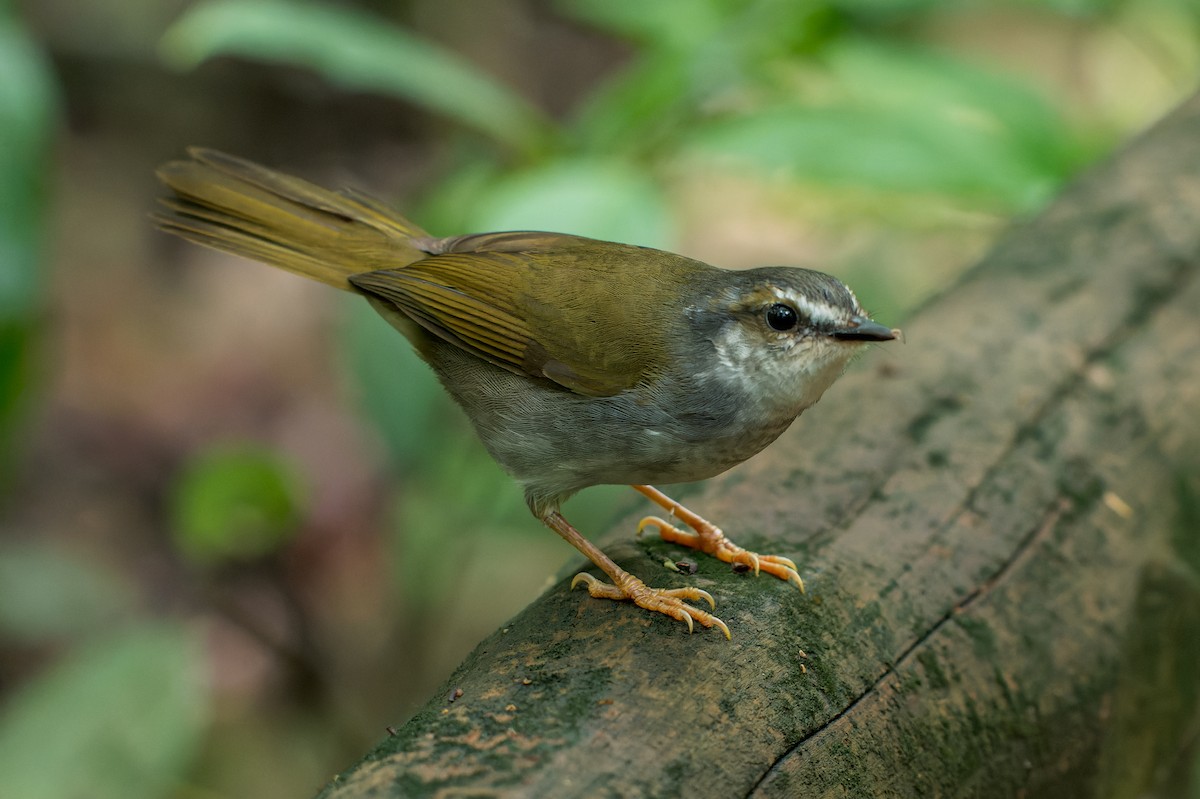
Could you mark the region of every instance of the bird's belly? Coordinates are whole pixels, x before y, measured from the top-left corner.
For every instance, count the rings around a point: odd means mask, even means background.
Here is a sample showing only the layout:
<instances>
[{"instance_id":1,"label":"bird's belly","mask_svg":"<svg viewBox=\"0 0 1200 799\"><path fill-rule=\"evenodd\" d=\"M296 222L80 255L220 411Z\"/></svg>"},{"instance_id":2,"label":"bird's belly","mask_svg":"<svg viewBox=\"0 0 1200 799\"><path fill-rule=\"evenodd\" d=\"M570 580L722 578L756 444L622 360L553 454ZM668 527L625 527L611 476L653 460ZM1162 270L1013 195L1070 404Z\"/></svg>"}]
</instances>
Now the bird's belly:
<instances>
[{"instance_id":1,"label":"bird's belly","mask_svg":"<svg viewBox=\"0 0 1200 799\"><path fill-rule=\"evenodd\" d=\"M446 388L466 412L491 455L524 486L530 498L563 498L591 485L689 482L713 477L756 454L779 436L793 420L796 414L765 420L758 414L732 411L718 416L705 412L685 411L671 399L630 392L612 397L586 397L545 382L520 376L445 348L430 360Z\"/></svg>"},{"instance_id":2,"label":"bird's belly","mask_svg":"<svg viewBox=\"0 0 1200 799\"><path fill-rule=\"evenodd\" d=\"M710 430L697 437L678 438L654 429L643 430L641 446L635 444L629 449L637 451L638 457L632 458L615 470L614 479L604 482L627 483L668 483L697 481L715 476L749 459L770 444L787 428L793 419L785 419L772 424L757 423L753 425L739 426L727 431Z\"/></svg>"}]
</instances>

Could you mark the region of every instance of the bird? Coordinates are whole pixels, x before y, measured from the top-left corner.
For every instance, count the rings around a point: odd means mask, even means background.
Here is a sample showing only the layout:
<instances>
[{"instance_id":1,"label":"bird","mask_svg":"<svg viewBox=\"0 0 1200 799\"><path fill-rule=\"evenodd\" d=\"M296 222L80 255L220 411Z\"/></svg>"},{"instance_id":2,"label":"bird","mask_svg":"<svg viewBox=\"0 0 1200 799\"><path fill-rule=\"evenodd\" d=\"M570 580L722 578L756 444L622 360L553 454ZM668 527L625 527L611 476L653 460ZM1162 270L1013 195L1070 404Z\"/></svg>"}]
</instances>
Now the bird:
<instances>
[{"instance_id":1,"label":"bird","mask_svg":"<svg viewBox=\"0 0 1200 799\"><path fill-rule=\"evenodd\" d=\"M217 150L192 147L187 158L164 163L156 173L171 193L152 217L160 229L198 244L268 264L364 297L409 342L468 417L488 453L522 486L530 512L588 558L610 581L582 572L571 581L596 598L628 601L686 624L731 631L717 615L712 595L696 587L654 588L618 565L562 516L561 503L579 491L599 484L628 484L690 529L680 529L657 515L644 518L637 530L654 527L663 539L786 581L804 591L795 562L782 555L761 555L738 546L720 529L652 486L709 479L739 464L768 446L829 388L864 344L894 340L900 332L873 321L844 282L820 271L783 265L731 271L661 250L553 232L506 231L435 238L385 204L352 188L333 191Z\"/></svg>"}]
</instances>

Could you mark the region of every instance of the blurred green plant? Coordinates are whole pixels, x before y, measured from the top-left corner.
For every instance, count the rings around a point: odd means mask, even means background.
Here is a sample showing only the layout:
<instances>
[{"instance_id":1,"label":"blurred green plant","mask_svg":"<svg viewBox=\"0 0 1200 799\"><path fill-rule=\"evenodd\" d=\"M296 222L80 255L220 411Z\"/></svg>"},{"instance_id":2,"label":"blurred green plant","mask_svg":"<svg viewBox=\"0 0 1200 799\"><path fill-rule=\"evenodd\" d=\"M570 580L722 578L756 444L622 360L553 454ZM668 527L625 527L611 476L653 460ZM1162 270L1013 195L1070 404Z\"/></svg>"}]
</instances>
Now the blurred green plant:
<instances>
[{"instance_id":1,"label":"blurred green plant","mask_svg":"<svg viewBox=\"0 0 1200 799\"><path fill-rule=\"evenodd\" d=\"M983 70L961 60L915 48L849 38L830 45L823 56L833 99L814 104L782 98L765 103L755 110L714 121L690 136L687 144L705 153L730 156L735 162L784 172L798 178L901 192L933 192L996 205L1008 211L1027 211L1044 203L1063 179L1099 154L1071 130L1045 99L1016 79Z\"/></svg>"},{"instance_id":2,"label":"blurred green plant","mask_svg":"<svg viewBox=\"0 0 1200 799\"><path fill-rule=\"evenodd\" d=\"M4 795L26 799L64 799L69 796L93 799L153 799L170 794L185 782L187 769L197 755L207 723L208 689L204 653L194 632L177 624L143 623L118 633L99 636L72 652L9 698L0 717L0 766Z\"/></svg>"},{"instance_id":3,"label":"blurred green plant","mask_svg":"<svg viewBox=\"0 0 1200 799\"><path fill-rule=\"evenodd\" d=\"M133 591L119 577L94 560L43 543L0 545L0 638L33 646L92 635L130 612L134 605Z\"/></svg>"},{"instance_id":4,"label":"blurred green plant","mask_svg":"<svg viewBox=\"0 0 1200 799\"><path fill-rule=\"evenodd\" d=\"M35 381L33 354L36 344L36 323L41 311L42 260L54 127L58 111L58 94L45 58L8 10L0 8L0 210L0 326L0 462L3 469L16 450L14 438L17 423L28 404L29 391Z\"/></svg>"},{"instance_id":5,"label":"blurred green plant","mask_svg":"<svg viewBox=\"0 0 1200 799\"><path fill-rule=\"evenodd\" d=\"M525 101L443 49L391 24L348 9L306 3L210 1L195 4L165 35L161 49L168 62L186 68L219 54L288 63L314 70L338 86L396 96L461 121L524 156L512 162L502 151L476 152L443 180L429 206L447 230L518 226L555 227L649 244L669 245L671 227L662 178L681 156L731 156L737 167L773 174L783 167L795 178L870 186L886 190L939 192L994 204L1002 210L1029 210L1106 143L1082 139L1038 91L1016 79L919 45L904 45L883 28L899 15L928 11L929 2L825 2L694 0L647 4L628 0L559 0L562 12L635 43L632 60L582 101L571 119L553 126ZM438 191L453 192L458 202L438 202ZM479 161L491 159L492 170L481 170Z\"/></svg>"},{"instance_id":6,"label":"blurred green plant","mask_svg":"<svg viewBox=\"0 0 1200 799\"><path fill-rule=\"evenodd\" d=\"M298 529L303 513L297 479L285 461L269 452L240 445L214 447L193 458L177 478L171 506L172 528L178 548L195 563L210 564L259 558L281 549Z\"/></svg>"},{"instance_id":7,"label":"blurred green plant","mask_svg":"<svg viewBox=\"0 0 1200 799\"><path fill-rule=\"evenodd\" d=\"M543 117L529 104L452 53L410 33L349 9L313 3L292 3L273 0L216 0L195 5L164 35L159 50L167 63L183 70L214 56L231 55L288 63L316 71L333 84L352 89L395 95L446 115L512 146L535 149L547 126Z\"/></svg>"},{"instance_id":8,"label":"blurred green plant","mask_svg":"<svg viewBox=\"0 0 1200 799\"><path fill-rule=\"evenodd\" d=\"M113 633L113 623L133 610L133 593L101 564L40 542L0 547L0 638L36 650L78 641L57 663L6 698L0 712L0 788L3 796L50 799L78 796L131 799L159 797L178 787L200 747L208 704L204 659L193 634L177 625L137 624ZM0 8L0 414L0 457L6 460L14 455L16 425L32 403L36 380L34 357L43 307L44 236L55 128L58 118L58 92L46 59L5 2Z\"/></svg>"},{"instance_id":9,"label":"blurred green plant","mask_svg":"<svg viewBox=\"0 0 1200 799\"><path fill-rule=\"evenodd\" d=\"M421 377L428 371L414 351L381 316L364 311L359 297L345 297L348 311L342 333L349 370L353 376L358 404L374 422L375 430L380 436L393 463L408 472L418 469L441 447L437 435L449 426L445 417L449 411L441 388L431 376Z\"/></svg>"}]
</instances>

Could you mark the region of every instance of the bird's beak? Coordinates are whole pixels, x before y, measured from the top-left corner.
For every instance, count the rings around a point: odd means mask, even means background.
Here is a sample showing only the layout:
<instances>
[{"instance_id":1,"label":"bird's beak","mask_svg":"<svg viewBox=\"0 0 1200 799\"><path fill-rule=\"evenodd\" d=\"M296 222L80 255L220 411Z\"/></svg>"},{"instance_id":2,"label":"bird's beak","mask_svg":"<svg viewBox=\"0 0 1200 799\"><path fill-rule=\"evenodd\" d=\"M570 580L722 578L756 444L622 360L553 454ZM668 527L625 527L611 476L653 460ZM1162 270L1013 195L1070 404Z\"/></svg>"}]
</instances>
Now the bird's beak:
<instances>
[{"instance_id":1,"label":"bird's beak","mask_svg":"<svg viewBox=\"0 0 1200 799\"><path fill-rule=\"evenodd\" d=\"M897 339L899 331L887 327L865 317L856 317L852 318L849 326L833 331L832 336L837 339L845 341L885 341Z\"/></svg>"}]
</instances>

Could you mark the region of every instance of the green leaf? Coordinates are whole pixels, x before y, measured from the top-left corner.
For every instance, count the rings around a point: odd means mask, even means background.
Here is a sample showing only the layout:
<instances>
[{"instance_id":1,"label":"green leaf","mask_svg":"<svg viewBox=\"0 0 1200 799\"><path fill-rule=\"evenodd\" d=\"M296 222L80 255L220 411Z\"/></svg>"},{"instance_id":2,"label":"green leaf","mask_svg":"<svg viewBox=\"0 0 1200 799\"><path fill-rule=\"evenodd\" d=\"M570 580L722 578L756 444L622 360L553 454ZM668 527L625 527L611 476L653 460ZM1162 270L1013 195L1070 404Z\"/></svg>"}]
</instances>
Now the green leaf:
<instances>
[{"instance_id":1,"label":"green leaf","mask_svg":"<svg viewBox=\"0 0 1200 799\"><path fill-rule=\"evenodd\" d=\"M132 606L132 598L118 578L93 560L43 545L11 545L0 548L0 583L3 587L0 604L0 634L6 637L34 643L88 633L115 619Z\"/></svg>"},{"instance_id":2,"label":"green leaf","mask_svg":"<svg viewBox=\"0 0 1200 799\"><path fill-rule=\"evenodd\" d=\"M143 625L91 644L64 659L11 697L0 714L0 772L3 795L28 799L156 799L177 791L198 751L207 722L207 688L203 654L194 635L178 625Z\"/></svg>"},{"instance_id":3,"label":"green leaf","mask_svg":"<svg viewBox=\"0 0 1200 799\"><path fill-rule=\"evenodd\" d=\"M305 2L288 3L275 0L212 0L192 6L164 35L160 49L164 60L178 68L192 68L210 57L228 55L286 63L312 69L331 82L350 89L395 95L467 124L503 142L528 151L540 147L548 132L548 124L527 102L451 52L377 18L348 9Z\"/></svg>"},{"instance_id":4,"label":"green leaf","mask_svg":"<svg viewBox=\"0 0 1200 799\"><path fill-rule=\"evenodd\" d=\"M1120 11L1122 7L1134 5L1123 0L1024 0L1017 5L1029 6L1037 10L1044 10L1065 16L1083 19L1097 19ZM1183 0L1185 4L1192 0ZM1147 2L1146 6L1155 5Z\"/></svg>"},{"instance_id":5,"label":"green leaf","mask_svg":"<svg viewBox=\"0 0 1200 799\"><path fill-rule=\"evenodd\" d=\"M701 151L730 156L769 171L783 171L802 179L904 191L933 191L992 194L1018 204L1031 186L1044 191L1038 176L986 137L966 136L927 124L925 120L909 112L877 109L814 109L781 107L710 126L693 140Z\"/></svg>"},{"instance_id":6,"label":"green leaf","mask_svg":"<svg viewBox=\"0 0 1200 799\"><path fill-rule=\"evenodd\" d=\"M927 49L899 46L875 40L850 38L829 49L829 66L834 77L841 83L856 107L907 111L924 116L929 127L944 127L959 137L988 137L1011 150L1013 158L1022 160L1031 168L1055 178L1064 177L1083 162L1077 137L1073 136L1055 109L1038 92L1018 78Z\"/></svg>"},{"instance_id":7,"label":"green leaf","mask_svg":"<svg viewBox=\"0 0 1200 799\"><path fill-rule=\"evenodd\" d=\"M0 469L16 450L11 441L20 416L29 401L37 320L39 316L45 219L51 170L52 129L56 120L57 94L48 63L31 38L8 16L11 12L0 10L0 210L0 315Z\"/></svg>"},{"instance_id":8,"label":"green leaf","mask_svg":"<svg viewBox=\"0 0 1200 799\"><path fill-rule=\"evenodd\" d=\"M830 7L784 0L760 0L750 3L710 0L705 3L653 3L599 0L572 0L564 4L572 13L639 40L638 55L624 68L613 75L581 105L572 133L591 152L612 154L617 149L639 153L673 152L680 138L712 108L747 94L759 94L777 78L779 60L793 61L796 52L810 52L831 35Z\"/></svg>"},{"instance_id":9,"label":"green leaf","mask_svg":"<svg viewBox=\"0 0 1200 799\"><path fill-rule=\"evenodd\" d=\"M47 202L51 133L55 119L57 95L46 60L25 32L12 21L0 17L0 208L5 209L0 216L0 291L0 321L29 314L37 294L43 230L42 221Z\"/></svg>"},{"instance_id":10,"label":"green leaf","mask_svg":"<svg viewBox=\"0 0 1200 799\"><path fill-rule=\"evenodd\" d=\"M936 54L854 41L834 49L829 61L843 93L820 107L804 106L789 100L734 118L716 121L700 127L690 141L699 156L726 156L774 173L783 170L797 178L910 192L939 192L974 196L1016 211L1034 208L1091 155L1049 106L1019 82Z\"/></svg>"},{"instance_id":11,"label":"green leaf","mask_svg":"<svg viewBox=\"0 0 1200 799\"><path fill-rule=\"evenodd\" d=\"M172 508L176 541L182 552L199 562L254 558L276 551L295 533L302 513L295 477L288 465L271 453L243 447L219 447L200 455L188 464L176 483Z\"/></svg>"},{"instance_id":12,"label":"green leaf","mask_svg":"<svg viewBox=\"0 0 1200 799\"><path fill-rule=\"evenodd\" d=\"M686 58L672 52L663 52L646 55L612 77L588 97L578 110L571 132L587 152L606 154L622 151L639 154L652 152L665 144L671 146L692 115L691 79Z\"/></svg>"},{"instance_id":13,"label":"green leaf","mask_svg":"<svg viewBox=\"0 0 1200 799\"><path fill-rule=\"evenodd\" d=\"M742 116L711 122L698 129L691 142L700 154L732 156L736 161L805 179L902 191L929 191L978 196L1014 209L1029 209L1043 202L1053 189L1088 157L1086 148L1070 133L1054 111L1034 93L1015 80L937 54L861 41L850 41L830 50L830 70L843 89L837 102L823 107L803 106L789 99Z\"/></svg>"},{"instance_id":14,"label":"green leaf","mask_svg":"<svg viewBox=\"0 0 1200 799\"><path fill-rule=\"evenodd\" d=\"M17 448L11 443L25 409L30 405L30 383L35 380L34 358L36 347L36 324L32 318L0 318L0 471L6 470L9 465L6 460L14 454ZM7 263L13 264L13 272L21 268L16 260ZM28 312L31 317L34 311L31 307Z\"/></svg>"},{"instance_id":15,"label":"green leaf","mask_svg":"<svg viewBox=\"0 0 1200 799\"><path fill-rule=\"evenodd\" d=\"M831 0L829 7L850 18L860 29L867 26L875 28L885 25L897 25L910 24L919 21L921 12L935 11L940 7L945 10L947 6L946 0ZM1043 0L1031 0L1036 3ZM963 3L959 7L968 5Z\"/></svg>"},{"instance_id":16,"label":"green leaf","mask_svg":"<svg viewBox=\"0 0 1200 799\"><path fill-rule=\"evenodd\" d=\"M662 248L670 247L673 236L672 225L666 203L656 183L644 172L618 162L581 159L557 161L512 175L495 183L477 199L472 217L474 230L543 230L568 232L601 239Z\"/></svg>"},{"instance_id":17,"label":"green leaf","mask_svg":"<svg viewBox=\"0 0 1200 799\"><path fill-rule=\"evenodd\" d=\"M638 40L650 47L690 49L719 34L735 5L723 0L656 0L650 3L643 0L560 0L557 4L562 11L578 19L608 30L618 35Z\"/></svg>"}]
</instances>

